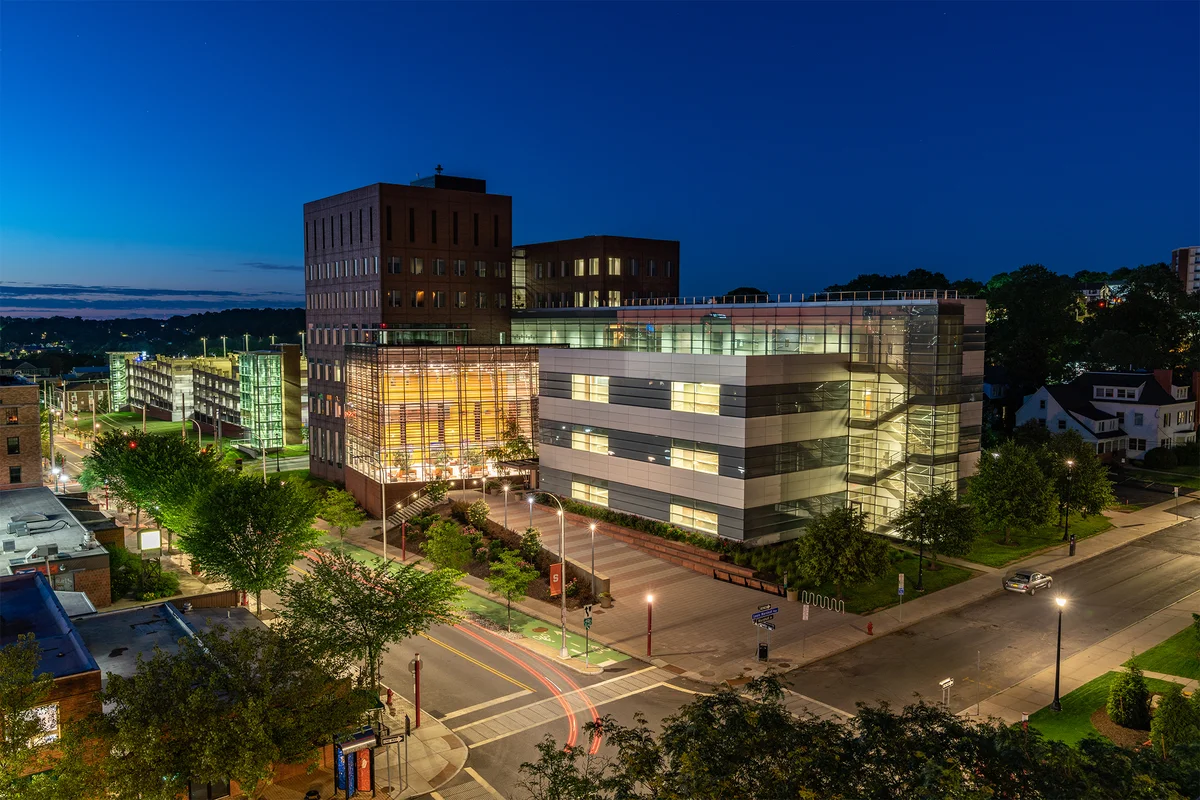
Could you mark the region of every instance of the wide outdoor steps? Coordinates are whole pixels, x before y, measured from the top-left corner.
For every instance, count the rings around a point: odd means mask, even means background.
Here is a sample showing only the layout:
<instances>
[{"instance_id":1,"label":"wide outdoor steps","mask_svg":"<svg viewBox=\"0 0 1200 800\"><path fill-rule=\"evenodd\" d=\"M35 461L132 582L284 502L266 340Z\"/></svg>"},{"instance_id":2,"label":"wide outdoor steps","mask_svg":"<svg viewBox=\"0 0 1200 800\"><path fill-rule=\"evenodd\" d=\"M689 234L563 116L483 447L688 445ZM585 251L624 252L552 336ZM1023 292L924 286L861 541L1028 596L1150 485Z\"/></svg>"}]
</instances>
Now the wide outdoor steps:
<instances>
[{"instance_id":1,"label":"wide outdoor steps","mask_svg":"<svg viewBox=\"0 0 1200 800\"><path fill-rule=\"evenodd\" d=\"M753 580L755 573L753 568L740 566L728 561L723 561L720 554L687 543L673 541L635 530L595 520L597 532L645 553L712 578L716 569L743 580ZM593 519L568 512L567 519L576 524L586 526L593 523ZM546 512L552 513L552 509L542 506Z\"/></svg>"},{"instance_id":2,"label":"wide outdoor steps","mask_svg":"<svg viewBox=\"0 0 1200 800\"><path fill-rule=\"evenodd\" d=\"M423 495L415 501L404 506L388 517L388 525L391 527L398 526L403 522L408 521L430 508L434 505L427 495Z\"/></svg>"}]
</instances>

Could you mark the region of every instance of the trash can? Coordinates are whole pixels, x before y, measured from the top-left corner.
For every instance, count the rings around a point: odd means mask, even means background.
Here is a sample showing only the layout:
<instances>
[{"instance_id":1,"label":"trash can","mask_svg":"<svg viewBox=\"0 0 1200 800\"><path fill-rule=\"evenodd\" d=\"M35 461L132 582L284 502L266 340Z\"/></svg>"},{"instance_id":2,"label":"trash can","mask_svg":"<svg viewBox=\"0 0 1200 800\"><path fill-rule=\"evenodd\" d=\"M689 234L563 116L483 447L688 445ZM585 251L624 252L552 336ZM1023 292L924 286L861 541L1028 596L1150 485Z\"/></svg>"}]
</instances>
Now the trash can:
<instances>
[{"instance_id":1,"label":"trash can","mask_svg":"<svg viewBox=\"0 0 1200 800\"><path fill-rule=\"evenodd\" d=\"M768 644L764 642L760 642L758 645L758 661L764 661L768 660L769 647Z\"/></svg>"}]
</instances>

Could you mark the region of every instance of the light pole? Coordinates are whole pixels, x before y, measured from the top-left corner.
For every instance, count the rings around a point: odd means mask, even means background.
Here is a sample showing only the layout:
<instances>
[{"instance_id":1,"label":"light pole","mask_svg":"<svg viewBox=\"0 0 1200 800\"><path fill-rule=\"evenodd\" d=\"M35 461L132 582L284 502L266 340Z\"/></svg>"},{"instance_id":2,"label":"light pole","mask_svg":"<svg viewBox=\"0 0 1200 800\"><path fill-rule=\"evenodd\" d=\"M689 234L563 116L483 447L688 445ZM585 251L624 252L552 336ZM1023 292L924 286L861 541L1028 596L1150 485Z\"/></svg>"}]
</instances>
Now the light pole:
<instances>
[{"instance_id":1,"label":"light pole","mask_svg":"<svg viewBox=\"0 0 1200 800\"><path fill-rule=\"evenodd\" d=\"M510 488L508 484L504 484L502 488L504 493L504 527L507 531L508 527L507 510L508 504L509 492Z\"/></svg>"},{"instance_id":2,"label":"light pole","mask_svg":"<svg viewBox=\"0 0 1200 800\"><path fill-rule=\"evenodd\" d=\"M57 466L52 467L52 472L54 476L55 487L55 491L58 492L60 491L59 484L59 477L62 472L61 468Z\"/></svg>"},{"instance_id":3,"label":"light pole","mask_svg":"<svg viewBox=\"0 0 1200 800\"><path fill-rule=\"evenodd\" d=\"M206 359L207 357L207 336L201 336L200 340L202 343L202 357Z\"/></svg>"},{"instance_id":4,"label":"light pole","mask_svg":"<svg viewBox=\"0 0 1200 800\"><path fill-rule=\"evenodd\" d=\"M646 599L647 601L647 622L646 645L646 654L648 658L652 656L652 611L653 595L648 594Z\"/></svg>"},{"instance_id":5,"label":"light pole","mask_svg":"<svg viewBox=\"0 0 1200 800\"><path fill-rule=\"evenodd\" d=\"M386 502L386 473L381 452L379 461L380 465L381 510L381 535L383 546L383 560L388 561L387 550L387 525Z\"/></svg>"},{"instance_id":6,"label":"light pole","mask_svg":"<svg viewBox=\"0 0 1200 800\"><path fill-rule=\"evenodd\" d=\"M529 528L532 529L533 527L533 512L534 498L532 494L527 497L529 508Z\"/></svg>"},{"instance_id":7,"label":"light pole","mask_svg":"<svg viewBox=\"0 0 1200 800\"><path fill-rule=\"evenodd\" d=\"M1072 470L1074 463L1070 458L1065 461L1067 468L1067 486L1066 499L1064 511L1064 532L1063 541L1068 541L1069 537L1069 524L1071 485L1073 473Z\"/></svg>"},{"instance_id":8,"label":"light pole","mask_svg":"<svg viewBox=\"0 0 1200 800\"><path fill-rule=\"evenodd\" d=\"M567 647L566 618L566 593L565 532L565 511L559 499L553 494L546 495L553 499L559 507L558 513L560 521L560 571L561 627L561 643L560 656L564 659L570 658ZM532 495L529 499L532 519Z\"/></svg>"},{"instance_id":9,"label":"light pole","mask_svg":"<svg viewBox=\"0 0 1200 800\"><path fill-rule=\"evenodd\" d=\"M244 337L244 350L248 352L249 350L249 334L245 332Z\"/></svg>"},{"instance_id":10,"label":"light pole","mask_svg":"<svg viewBox=\"0 0 1200 800\"><path fill-rule=\"evenodd\" d=\"M1060 596L1055 599L1058 607L1058 630L1056 652L1054 697L1051 706L1054 711L1061 711L1060 690L1061 647L1062 629L1063 609L1066 603L1066 599Z\"/></svg>"},{"instance_id":11,"label":"light pole","mask_svg":"<svg viewBox=\"0 0 1200 800\"><path fill-rule=\"evenodd\" d=\"M594 599L596 592L595 561L595 545L596 523L592 522L590 526L591 564L590 563L591 579L591 592Z\"/></svg>"},{"instance_id":12,"label":"light pole","mask_svg":"<svg viewBox=\"0 0 1200 800\"><path fill-rule=\"evenodd\" d=\"M306 342L305 331L299 331L299 340L301 345L302 351L302 359L306 357Z\"/></svg>"},{"instance_id":13,"label":"light pole","mask_svg":"<svg viewBox=\"0 0 1200 800\"><path fill-rule=\"evenodd\" d=\"M222 342L222 346L223 358L227 358L227 336L223 335L220 338Z\"/></svg>"}]
</instances>

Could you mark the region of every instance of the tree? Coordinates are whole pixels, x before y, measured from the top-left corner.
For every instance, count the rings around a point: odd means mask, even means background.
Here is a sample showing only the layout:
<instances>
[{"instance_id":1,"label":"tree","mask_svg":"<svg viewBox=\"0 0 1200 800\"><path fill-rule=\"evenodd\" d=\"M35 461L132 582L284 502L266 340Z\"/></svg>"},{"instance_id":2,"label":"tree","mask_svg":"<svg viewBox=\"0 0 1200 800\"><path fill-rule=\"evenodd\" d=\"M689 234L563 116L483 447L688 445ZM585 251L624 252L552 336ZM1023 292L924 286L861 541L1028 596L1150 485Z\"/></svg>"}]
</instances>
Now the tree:
<instances>
[{"instance_id":1,"label":"tree","mask_svg":"<svg viewBox=\"0 0 1200 800\"><path fill-rule=\"evenodd\" d=\"M336 489L328 490L320 504L318 515L332 526L338 530L340 538L344 540L345 531L362 524L366 519L366 514L359 506L353 495L344 490Z\"/></svg>"},{"instance_id":2,"label":"tree","mask_svg":"<svg viewBox=\"0 0 1200 800\"><path fill-rule=\"evenodd\" d=\"M300 640L309 642L314 651L327 657L340 652L363 663L363 675L375 686L379 660L387 644L400 641L427 630L434 624L454 622L457 618L455 602L464 590L456 585L460 572L444 569L425 572L411 564L396 565L379 558L361 564L339 547L310 559L310 571L298 580L289 581L282 588L284 626Z\"/></svg>"},{"instance_id":3,"label":"tree","mask_svg":"<svg viewBox=\"0 0 1200 800\"><path fill-rule=\"evenodd\" d=\"M466 512L467 521L472 526L480 530L484 529L488 520L490 512L490 507L486 500L480 499L470 504Z\"/></svg>"},{"instance_id":4,"label":"tree","mask_svg":"<svg viewBox=\"0 0 1200 800\"><path fill-rule=\"evenodd\" d=\"M1013 429L1013 440L1019 445L1035 453L1049 443L1053 435L1046 426L1036 419L1032 419ZM993 450L997 449L1000 443L998 442Z\"/></svg>"},{"instance_id":5,"label":"tree","mask_svg":"<svg viewBox=\"0 0 1200 800\"><path fill-rule=\"evenodd\" d=\"M1093 446L1087 443L1077 431L1070 430L1053 435L1040 452L1041 467L1044 474L1050 479L1058 499L1058 506L1065 516L1075 511L1085 517L1098 514L1115 502L1107 467L1099 460Z\"/></svg>"},{"instance_id":6,"label":"tree","mask_svg":"<svg viewBox=\"0 0 1200 800\"><path fill-rule=\"evenodd\" d=\"M1131 659L1125 672L1120 673L1115 677L1110 685L1106 706L1107 713L1111 721L1120 726L1142 730L1148 729L1150 725L1150 694L1141 669Z\"/></svg>"},{"instance_id":7,"label":"tree","mask_svg":"<svg viewBox=\"0 0 1200 800\"><path fill-rule=\"evenodd\" d=\"M0 649L0 743L0 797L16 797L15 788L23 774L35 768L42 746L36 739L42 728L41 721L32 711L44 703L55 686L51 672L39 671L41 648L33 634L18 634L16 640Z\"/></svg>"},{"instance_id":8,"label":"tree","mask_svg":"<svg viewBox=\"0 0 1200 800\"><path fill-rule=\"evenodd\" d=\"M1026 265L1015 272L998 274L989 281L986 288L989 315L987 345L988 363L1006 367L1018 394L1031 392L1050 380L1059 381L1069 377L1071 366L1080 347L1081 328L1078 322L1080 298L1073 281L1068 277L1055 274L1040 264Z\"/></svg>"},{"instance_id":9,"label":"tree","mask_svg":"<svg viewBox=\"0 0 1200 800\"><path fill-rule=\"evenodd\" d=\"M426 494L433 504L436 505L446 498L449 488L449 482L440 478L427 484L426 489Z\"/></svg>"},{"instance_id":10,"label":"tree","mask_svg":"<svg viewBox=\"0 0 1200 800\"><path fill-rule=\"evenodd\" d=\"M441 568L462 572L470 562L472 554L472 544L469 538L464 535L460 526L450 520L443 520L430 527L426 534L427 538L423 546L424 553L435 565Z\"/></svg>"},{"instance_id":11,"label":"tree","mask_svg":"<svg viewBox=\"0 0 1200 800\"><path fill-rule=\"evenodd\" d=\"M1167 264L1140 265L1125 276L1127 284L1119 302L1110 303L1087 319L1084 325L1084 336L1092 345L1093 358L1102 366L1111 363L1110 359L1123 359L1111 365L1120 368L1195 368L1200 366L1200 295L1188 292Z\"/></svg>"},{"instance_id":12,"label":"tree","mask_svg":"<svg viewBox=\"0 0 1200 800\"><path fill-rule=\"evenodd\" d=\"M991 529L1002 529L1005 544L1011 544L1011 531L1014 526L1023 530L1046 522L1052 512L1054 501L1053 489L1039 468L1036 460L1030 451L1010 441L1003 443L998 450L982 454L976 475L968 482L968 499L975 507L983 523Z\"/></svg>"},{"instance_id":13,"label":"tree","mask_svg":"<svg viewBox=\"0 0 1200 800\"><path fill-rule=\"evenodd\" d=\"M521 535L519 549L520 554L523 559L535 565L542 553L542 546L540 534L537 528L530 527Z\"/></svg>"},{"instance_id":14,"label":"tree","mask_svg":"<svg viewBox=\"0 0 1200 800\"><path fill-rule=\"evenodd\" d=\"M540 576L538 570L526 561L515 551L505 549L491 565L490 574L486 581L490 591L506 599L508 613L507 627L511 630L511 608L514 601L519 602L525 599L530 584Z\"/></svg>"},{"instance_id":15,"label":"tree","mask_svg":"<svg viewBox=\"0 0 1200 800\"><path fill-rule=\"evenodd\" d=\"M206 782L233 779L254 797L263 790L275 764L311 762L320 747L335 735L356 727L373 699L354 693L349 681L335 679L330 669L299 641L263 628L242 629L231 634L218 628L180 640L178 652L159 650L148 660L139 657L136 673L129 677L111 674L102 699L112 708L105 716L105 746L114 755L105 761L107 790L115 796L171 799L185 791L188 778Z\"/></svg>"},{"instance_id":16,"label":"tree","mask_svg":"<svg viewBox=\"0 0 1200 800\"><path fill-rule=\"evenodd\" d=\"M1151 740L1165 760L1175 747L1187 743L1200 741L1200 721L1195 714L1196 702L1190 703L1183 697L1180 685L1173 683L1160 698L1159 703L1150 724Z\"/></svg>"},{"instance_id":17,"label":"tree","mask_svg":"<svg viewBox=\"0 0 1200 800\"><path fill-rule=\"evenodd\" d=\"M853 585L875 579L886 573L889 563L887 546L884 540L866 531L866 518L863 513L849 508L836 508L824 514L814 517L799 541L798 558L801 570L807 578L817 582L831 582L835 584L837 597L841 599L844 585Z\"/></svg>"},{"instance_id":18,"label":"tree","mask_svg":"<svg viewBox=\"0 0 1200 800\"><path fill-rule=\"evenodd\" d=\"M318 503L309 491L294 481L283 482L274 476L265 482L256 476L245 474L230 474L217 483L199 506L194 522L180 536L180 548L192 556L193 564L206 572L226 578L235 588L255 593L256 612L261 612L261 592L266 589L276 589L284 583L289 569L303 551L316 543L320 534L311 528Z\"/></svg>"},{"instance_id":19,"label":"tree","mask_svg":"<svg viewBox=\"0 0 1200 800\"><path fill-rule=\"evenodd\" d=\"M973 506L961 501L952 487L943 485L911 501L893 521L906 541L930 550L933 560L932 569L936 569L938 553L949 555L967 555L979 533L978 517Z\"/></svg>"}]
</instances>

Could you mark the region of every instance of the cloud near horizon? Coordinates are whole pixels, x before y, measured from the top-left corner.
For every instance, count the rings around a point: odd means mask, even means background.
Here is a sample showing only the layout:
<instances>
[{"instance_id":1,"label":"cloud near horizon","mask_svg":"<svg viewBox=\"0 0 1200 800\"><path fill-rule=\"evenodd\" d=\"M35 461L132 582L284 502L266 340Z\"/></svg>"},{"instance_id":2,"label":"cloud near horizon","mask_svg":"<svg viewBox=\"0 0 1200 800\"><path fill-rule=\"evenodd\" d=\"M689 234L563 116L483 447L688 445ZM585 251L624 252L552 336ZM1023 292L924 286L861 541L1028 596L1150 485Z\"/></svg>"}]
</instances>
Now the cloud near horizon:
<instances>
[{"instance_id":1,"label":"cloud near horizon","mask_svg":"<svg viewBox=\"0 0 1200 800\"><path fill-rule=\"evenodd\" d=\"M38 317L55 316L79 316L89 318L108 318L132 316L160 317L233 308L294 307L303 306L303 293L280 291L245 291L202 289L172 289L140 288L120 286L0 282L0 316Z\"/></svg>"}]
</instances>

